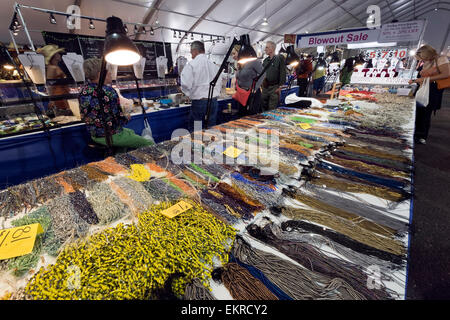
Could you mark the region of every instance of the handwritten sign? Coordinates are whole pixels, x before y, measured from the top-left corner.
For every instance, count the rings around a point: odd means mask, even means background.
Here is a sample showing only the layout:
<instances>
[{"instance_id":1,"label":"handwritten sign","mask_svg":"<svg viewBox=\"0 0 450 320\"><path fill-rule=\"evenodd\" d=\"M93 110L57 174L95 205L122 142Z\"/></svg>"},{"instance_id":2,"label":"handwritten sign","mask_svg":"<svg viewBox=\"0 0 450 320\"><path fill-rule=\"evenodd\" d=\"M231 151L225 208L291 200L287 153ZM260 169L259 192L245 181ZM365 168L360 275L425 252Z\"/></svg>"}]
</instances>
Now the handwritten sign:
<instances>
[{"instance_id":1,"label":"handwritten sign","mask_svg":"<svg viewBox=\"0 0 450 320\"><path fill-rule=\"evenodd\" d=\"M229 157L233 158L237 158L242 152L242 150L240 150L232 146L230 146L222 153L226 155Z\"/></svg>"},{"instance_id":2,"label":"handwritten sign","mask_svg":"<svg viewBox=\"0 0 450 320\"><path fill-rule=\"evenodd\" d=\"M409 41L418 41L423 30L424 26L424 20L416 20L414 21L392 23L386 24L382 26L378 41L380 43L400 41L404 42Z\"/></svg>"},{"instance_id":3,"label":"handwritten sign","mask_svg":"<svg viewBox=\"0 0 450 320\"><path fill-rule=\"evenodd\" d=\"M312 126L307 123L300 123L296 125L300 126L303 130L307 130L311 128L311 127Z\"/></svg>"},{"instance_id":4,"label":"handwritten sign","mask_svg":"<svg viewBox=\"0 0 450 320\"><path fill-rule=\"evenodd\" d=\"M43 232L43 230L40 224L36 222L36 224L27 225L19 227L8 229L0 230L0 260L12 258L25 255L30 253L33 249L35 241L37 235Z\"/></svg>"},{"instance_id":5,"label":"handwritten sign","mask_svg":"<svg viewBox=\"0 0 450 320\"><path fill-rule=\"evenodd\" d=\"M162 211L161 213L169 218L173 218L182 213L192 208L193 206L190 204L182 200L173 206L167 209Z\"/></svg>"}]
</instances>

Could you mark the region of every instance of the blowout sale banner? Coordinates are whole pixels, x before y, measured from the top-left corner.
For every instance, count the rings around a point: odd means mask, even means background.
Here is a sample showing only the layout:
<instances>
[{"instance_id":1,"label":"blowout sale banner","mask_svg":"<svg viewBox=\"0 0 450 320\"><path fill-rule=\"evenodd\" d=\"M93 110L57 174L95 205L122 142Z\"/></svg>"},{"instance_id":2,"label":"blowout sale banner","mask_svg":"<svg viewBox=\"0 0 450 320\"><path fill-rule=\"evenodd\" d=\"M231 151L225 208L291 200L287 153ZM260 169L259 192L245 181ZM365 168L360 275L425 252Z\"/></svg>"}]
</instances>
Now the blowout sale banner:
<instances>
[{"instance_id":1,"label":"blowout sale banner","mask_svg":"<svg viewBox=\"0 0 450 320\"><path fill-rule=\"evenodd\" d=\"M380 30L376 29L356 29L352 30L318 33L302 35L297 36L297 48L303 48L321 46L334 45L351 44L371 42L376 42L379 36Z\"/></svg>"},{"instance_id":2,"label":"blowout sale banner","mask_svg":"<svg viewBox=\"0 0 450 320\"><path fill-rule=\"evenodd\" d=\"M393 23L383 25L378 29L371 29L365 28L341 30L308 34L303 34L297 35L296 43L298 48L303 48L332 45L355 44L374 42L383 43L401 41L399 42L412 41L418 41L425 27L425 21L420 20L419 20L405 22Z\"/></svg>"}]
</instances>

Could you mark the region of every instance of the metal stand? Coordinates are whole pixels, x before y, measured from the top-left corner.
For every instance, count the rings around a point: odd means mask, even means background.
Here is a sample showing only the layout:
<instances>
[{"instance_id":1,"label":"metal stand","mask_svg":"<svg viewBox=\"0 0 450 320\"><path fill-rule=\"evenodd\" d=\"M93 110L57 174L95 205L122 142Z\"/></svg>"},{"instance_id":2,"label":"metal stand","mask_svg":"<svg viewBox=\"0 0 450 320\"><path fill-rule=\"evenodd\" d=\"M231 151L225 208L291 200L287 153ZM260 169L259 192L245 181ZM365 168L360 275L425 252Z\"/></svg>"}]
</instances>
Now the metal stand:
<instances>
[{"instance_id":1,"label":"metal stand","mask_svg":"<svg viewBox=\"0 0 450 320\"><path fill-rule=\"evenodd\" d=\"M210 117L211 109L211 105L213 97L214 88L219 78L221 73L224 71L227 66L228 60L235 45L241 44L240 43L240 41L235 38L234 38L228 50L216 75L210 83L208 95L207 106L207 111L205 116L204 125L205 129L208 129L208 125Z\"/></svg>"},{"instance_id":2,"label":"metal stand","mask_svg":"<svg viewBox=\"0 0 450 320\"><path fill-rule=\"evenodd\" d=\"M134 75L135 82L137 90L139 100L142 110L142 114L146 114L146 113L142 100L142 96L141 89L139 85L138 78Z\"/></svg>"}]
</instances>

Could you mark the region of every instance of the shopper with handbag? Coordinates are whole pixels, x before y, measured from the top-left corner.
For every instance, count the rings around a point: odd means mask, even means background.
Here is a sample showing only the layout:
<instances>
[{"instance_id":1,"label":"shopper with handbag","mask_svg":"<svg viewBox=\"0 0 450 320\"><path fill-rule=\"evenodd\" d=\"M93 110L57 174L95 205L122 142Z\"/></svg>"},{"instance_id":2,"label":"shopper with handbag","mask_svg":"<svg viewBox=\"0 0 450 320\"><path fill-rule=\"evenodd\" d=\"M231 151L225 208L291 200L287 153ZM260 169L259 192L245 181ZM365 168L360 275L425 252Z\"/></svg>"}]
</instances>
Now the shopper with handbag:
<instances>
[{"instance_id":1,"label":"shopper with handbag","mask_svg":"<svg viewBox=\"0 0 450 320\"><path fill-rule=\"evenodd\" d=\"M124 151L128 148L138 148L146 146L153 145L154 143L138 135L131 129L123 127L130 121L130 116L124 112L120 97L116 90L109 85L112 83L110 72L107 72L103 89L103 111L98 97L97 86L99 80L102 60L92 58L84 61L83 66L87 82L80 90L79 100L81 116L81 120L84 121L93 141L98 144L107 146L105 126L108 126L109 131L112 135L112 145Z\"/></svg>"},{"instance_id":2,"label":"shopper with handbag","mask_svg":"<svg viewBox=\"0 0 450 320\"><path fill-rule=\"evenodd\" d=\"M262 95L262 107L264 111L272 110L278 107L281 93L282 87L286 82L286 77L287 73L286 70L285 60L284 56L279 54L275 55L276 45L273 41L267 41L265 49L265 52L267 55L263 62L263 67L267 68L265 74L265 79L263 80Z\"/></svg>"},{"instance_id":3,"label":"shopper with handbag","mask_svg":"<svg viewBox=\"0 0 450 320\"><path fill-rule=\"evenodd\" d=\"M239 104L239 110L238 115L243 116L255 114L262 112L262 96L260 87L265 76L261 76L259 79L255 79L262 74L261 73L263 69L262 64L258 59L239 66L236 75L236 92L233 97Z\"/></svg>"},{"instance_id":4,"label":"shopper with handbag","mask_svg":"<svg viewBox=\"0 0 450 320\"><path fill-rule=\"evenodd\" d=\"M260 88L262 80L256 82L255 78L259 76L262 71L261 63L257 60L250 61L243 64L238 63L238 55L240 48L239 44L233 48L231 55L234 61L235 75L232 84L236 91L233 95L233 99L237 101L238 105L238 116L242 117L247 115L260 113L262 111L261 106L261 92ZM250 48L252 56L257 57L256 53L253 48Z\"/></svg>"},{"instance_id":5,"label":"shopper with handbag","mask_svg":"<svg viewBox=\"0 0 450 320\"><path fill-rule=\"evenodd\" d=\"M428 134L430 128L432 111L435 112L441 108L443 93L444 89L450 87L450 65L447 56L439 55L434 48L428 45L424 45L417 50L415 58L423 62L422 70L419 73L419 77L415 80L410 80L409 83L416 83L422 85L424 84L429 85L429 97L427 106L416 105L416 119L414 139L415 139L416 143L425 144Z\"/></svg>"}]
</instances>

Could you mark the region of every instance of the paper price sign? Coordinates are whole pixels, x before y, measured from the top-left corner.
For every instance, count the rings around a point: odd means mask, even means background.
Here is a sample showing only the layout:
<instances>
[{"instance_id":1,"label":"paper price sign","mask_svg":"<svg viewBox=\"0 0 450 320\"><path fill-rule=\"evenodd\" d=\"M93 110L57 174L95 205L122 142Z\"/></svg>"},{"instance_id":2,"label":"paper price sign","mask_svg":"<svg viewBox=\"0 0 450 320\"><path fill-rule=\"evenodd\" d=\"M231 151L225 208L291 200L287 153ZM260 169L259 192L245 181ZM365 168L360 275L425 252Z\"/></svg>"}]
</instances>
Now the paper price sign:
<instances>
[{"instance_id":1,"label":"paper price sign","mask_svg":"<svg viewBox=\"0 0 450 320\"><path fill-rule=\"evenodd\" d=\"M299 123L301 124L296 124L302 128L302 129L307 130L311 128L311 125L310 125L306 123Z\"/></svg>"},{"instance_id":2,"label":"paper price sign","mask_svg":"<svg viewBox=\"0 0 450 320\"><path fill-rule=\"evenodd\" d=\"M231 146L227 148L223 153L227 156L231 158L237 158L242 152L242 150L240 150L232 146Z\"/></svg>"},{"instance_id":3,"label":"paper price sign","mask_svg":"<svg viewBox=\"0 0 450 320\"><path fill-rule=\"evenodd\" d=\"M192 208L193 206L190 204L184 201L181 201L179 202L173 206L167 209L162 211L161 213L169 218L173 218L178 215Z\"/></svg>"},{"instance_id":4,"label":"paper price sign","mask_svg":"<svg viewBox=\"0 0 450 320\"><path fill-rule=\"evenodd\" d=\"M35 241L37 235L43 232L43 230L40 224L36 222L36 224L27 225L19 227L8 229L0 230L0 260L12 258L25 255L30 253L33 249Z\"/></svg>"}]
</instances>

